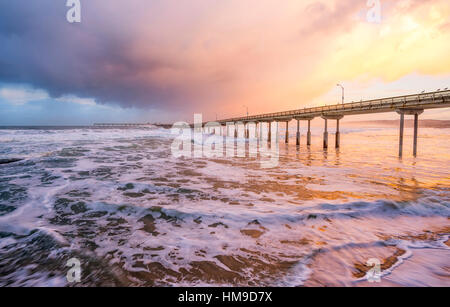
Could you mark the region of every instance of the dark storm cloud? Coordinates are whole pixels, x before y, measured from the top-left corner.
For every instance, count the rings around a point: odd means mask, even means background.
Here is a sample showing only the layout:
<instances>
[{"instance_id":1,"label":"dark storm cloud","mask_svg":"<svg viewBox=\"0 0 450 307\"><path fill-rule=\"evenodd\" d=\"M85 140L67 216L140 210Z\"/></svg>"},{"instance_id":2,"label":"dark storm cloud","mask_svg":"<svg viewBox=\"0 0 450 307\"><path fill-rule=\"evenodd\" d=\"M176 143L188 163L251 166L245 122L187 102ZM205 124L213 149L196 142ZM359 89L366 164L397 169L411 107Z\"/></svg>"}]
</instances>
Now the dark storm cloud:
<instances>
[{"instance_id":1,"label":"dark storm cloud","mask_svg":"<svg viewBox=\"0 0 450 307\"><path fill-rule=\"evenodd\" d=\"M47 90L51 96L56 97L67 94L76 95L80 97L94 97L97 101L117 103L126 106L160 105L178 101L183 89L168 86L162 82L148 77L167 69L173 70L182 69L169 59L149 54L144 58L134 57L131 52L133 30L130 18L116 19L121 15L119 10L114 11L115 15L108 15L108 11L103 10L102 4L107 5L106 1L82 1L82 22L78 24L70 24L65 20L67 9L64 0L13 0L15 1L0 1L0 82L9 83L24 83Z\"/></svg>"}]
</instances>

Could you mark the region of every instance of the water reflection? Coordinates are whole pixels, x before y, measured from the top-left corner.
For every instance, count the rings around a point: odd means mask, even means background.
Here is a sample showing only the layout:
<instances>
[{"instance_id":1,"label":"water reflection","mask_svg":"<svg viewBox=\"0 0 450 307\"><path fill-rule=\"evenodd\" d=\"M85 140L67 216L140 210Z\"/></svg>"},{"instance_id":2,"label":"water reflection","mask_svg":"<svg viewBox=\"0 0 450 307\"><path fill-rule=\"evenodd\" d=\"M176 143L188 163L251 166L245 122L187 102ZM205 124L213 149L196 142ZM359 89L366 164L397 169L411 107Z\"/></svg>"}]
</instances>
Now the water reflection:
<instances>
[{"instance_id":1,"label":"water reflection","mask_svg":"<svg viewBox=\"0 0 450 307\"><path fill-rule=\"evenodd\" d=\"M320 131L313 135L313 144L307 147L303 139L299 151L292 140L288 146L280 143L280 159L277 167L262 169L257 158L221 157L212 158L176 159L170 155L171 136L164 136L164 130L130 130L82 131L41 132L29 136L19 131L7 136L0 134L0 138L14 138L6 147L0 145L0 152L30 153L24 161L1 166L0 190L3 204L0 208L0 284L35 284L64 283L64 272L56 268L74 254L89 263L92 273L86 283L92 285L175 285L363 285L367 259L378 258L386 274L381 285L448 285L447 267L450 206L450 136L440 131L424 130L430 137L421 140L421 155L415 159L405 154L399 161L396 150L396 131L387 129L352 131L342 130L341 148L323 150ZM34 270L26 270L16 262L35 264ZM33 252L25 254L20 246L29 246ZM52 263L46 261L51 254L56 256Z\"/></svg>"}]
</instances>

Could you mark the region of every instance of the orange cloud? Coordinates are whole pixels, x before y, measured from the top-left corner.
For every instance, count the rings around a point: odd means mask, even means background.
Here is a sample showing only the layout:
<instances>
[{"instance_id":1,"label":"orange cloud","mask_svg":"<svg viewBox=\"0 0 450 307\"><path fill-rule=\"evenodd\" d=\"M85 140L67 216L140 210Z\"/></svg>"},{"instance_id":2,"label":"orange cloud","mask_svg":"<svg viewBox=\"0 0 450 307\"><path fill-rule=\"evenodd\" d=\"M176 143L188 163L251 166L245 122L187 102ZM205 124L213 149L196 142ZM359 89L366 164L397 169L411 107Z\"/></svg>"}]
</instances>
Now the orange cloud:
<instances>
[{"instance_id":1,"label":"orange cloud","mask_svg":"<svg viewBox=\"0 0 450 307\"><path fill-rule=\"evenodd\" d=\"M350 1L285 1L278 3L271 1L258 1L258 5L251 1L230 1L215 8L205 11L199 20L191 20L186 16L179 22L172 23L164 42L150 45L144 35L137 49L147 51L156 48L163 53L170 49L185 70L159 73L155 78L162 78L168 82L183 83L199 102L199 107L211 106L214 110L226 116L244 112L242 105L249 105L252 112L261 112L302 107L326 92L338 82L360 79L381 79L390 82L412 73L437 74L450 72L450 59L447 55L450 50L450 33L448 22L450 14L448 1L383 1L382 24L371 24L364 19L366 7L364 1L355 0ZM174 20L174 16L169 12L164 20Z\"/></svg>"}]
</instances>

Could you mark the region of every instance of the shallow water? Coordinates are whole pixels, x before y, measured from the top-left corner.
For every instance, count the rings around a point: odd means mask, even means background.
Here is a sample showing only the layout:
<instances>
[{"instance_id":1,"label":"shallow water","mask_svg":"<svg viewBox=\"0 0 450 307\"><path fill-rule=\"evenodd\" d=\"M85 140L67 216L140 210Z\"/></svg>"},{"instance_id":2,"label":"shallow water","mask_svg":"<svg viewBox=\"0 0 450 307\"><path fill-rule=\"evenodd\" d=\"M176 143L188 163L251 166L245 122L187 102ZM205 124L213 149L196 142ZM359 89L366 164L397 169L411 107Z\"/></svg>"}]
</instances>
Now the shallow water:
<instances>
[{"instance_id":1,"label":"shallow water","mask_svg":"<svg viewBox=\"0 0 450 307\"><path fill-rule=\"evenodd\" d=\"M153 128L119 129L93 129L89 128L50 129L0 130L0 158L22 158L22 161L0 165L0 285L70 286L66 279L67 261L74 257L80 259L82 271L81 285L235 285L268 286L364 285L385 286L450 286L449 246L450 224L450 129L420 129L419 156L414 159L411 154L411 136L406 136L404 159L397 158L398 130L391 128L342 128L341 150L321 148L321 129L313 130L313 146L306 148L304 137L299 151L292 145L279 144L279 164L276 168L262 169L257 159L228 157L210 159L172 158L170 147L173 137L168 130ZM381 283L367 283L367 259L379 259L382 271ZM335 140L330 133L330 145Z\"/></svg>"}]
</instances>

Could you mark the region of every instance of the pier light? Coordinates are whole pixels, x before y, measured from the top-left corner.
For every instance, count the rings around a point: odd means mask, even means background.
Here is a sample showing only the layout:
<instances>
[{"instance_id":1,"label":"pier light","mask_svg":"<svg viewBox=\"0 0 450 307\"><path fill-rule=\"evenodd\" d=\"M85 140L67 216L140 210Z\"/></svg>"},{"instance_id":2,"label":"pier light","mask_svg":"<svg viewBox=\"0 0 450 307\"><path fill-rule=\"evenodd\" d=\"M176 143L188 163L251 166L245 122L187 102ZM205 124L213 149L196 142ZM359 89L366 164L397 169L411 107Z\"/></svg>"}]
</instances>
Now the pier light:
<instances>
[{"instance_id":1,"label":"pier light","mask_svg":"<svg viewBox=\"0 0 450 307\"><path fill-rule=\"evenodd\" d=\"M243 105L244 108L246 108L246 114L248 120L249 116L248 106Z\"/></svg>"},{"instance_id":2,"label":"pier light","mask_svg":"<svg viewBox=\"0 0 450 307\"><path fill-rule=\"evenodd\" d=\"M338 84L336 85L342 89L342 104L344 104L344 93L345 89L344 88L341 84Z\"/></svg>"}]
</instances>

